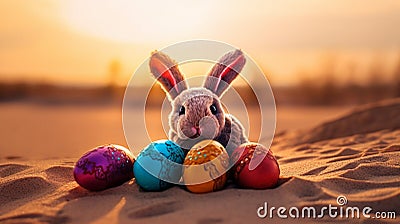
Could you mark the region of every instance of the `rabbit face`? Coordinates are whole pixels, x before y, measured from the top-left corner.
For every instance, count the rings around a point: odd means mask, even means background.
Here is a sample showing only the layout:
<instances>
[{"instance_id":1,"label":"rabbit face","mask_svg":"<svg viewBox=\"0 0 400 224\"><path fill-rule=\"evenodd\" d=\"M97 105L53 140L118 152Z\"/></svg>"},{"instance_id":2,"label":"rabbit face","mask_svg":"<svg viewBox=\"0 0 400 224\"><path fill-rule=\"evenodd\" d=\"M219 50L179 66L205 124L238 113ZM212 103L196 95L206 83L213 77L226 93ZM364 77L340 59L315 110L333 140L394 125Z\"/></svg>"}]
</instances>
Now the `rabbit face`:
<instances>
[{"instance_id":1,"label":"rabbit face","mask_svg":"<svg viewBox=\"0 0 400 224\"><path fill-rule=\"evenodd\" d=\"M225 114L217 96L216 96L210 91L204 88L193 88L188 91L184 91L174 100L173 107L170 116L170 128L177 133L180 139L190 139L195 140L212 139L219 135L225 124Z\"/></svg>"}]
</instances>

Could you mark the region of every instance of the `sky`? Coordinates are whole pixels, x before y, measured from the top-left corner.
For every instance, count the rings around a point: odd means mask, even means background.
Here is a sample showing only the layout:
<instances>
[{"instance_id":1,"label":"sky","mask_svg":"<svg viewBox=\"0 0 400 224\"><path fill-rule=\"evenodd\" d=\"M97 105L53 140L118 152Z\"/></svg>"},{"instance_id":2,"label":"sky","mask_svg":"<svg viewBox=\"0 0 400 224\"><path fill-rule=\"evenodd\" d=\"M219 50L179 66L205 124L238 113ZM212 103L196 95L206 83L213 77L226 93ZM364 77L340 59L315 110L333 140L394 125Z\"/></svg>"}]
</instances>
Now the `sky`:
<instances>
[{"instance_id":1,"label":"sky","mask_svg":"<svg viewBox=\"0 0 400 224\"><path fill-rule=\"evenodd\" d=\"M322 1L314 0L271 1L253 0L246 1L232 0L213 1L209 0L199 1L146 1L124 0L117 1L81 0L1 0L0 7L0 80L7 80L49 82L68 85L101 85L108 81L109 64L113 61L119 61L121 66L121 74L118 81L121 85L125 85L135 70L150 54L154 50L182 41L194 39L208 39L222 41L240 48L253 58L262 68L272 83L278 85L290 85L299 81L303 75L314 76L325 74L328 68L339 77L347 75L351 69L360 82L366 78L368 71L377 66L390 74L393 67L400 59L400 1L348 0Z\"/></svg>"}]
</instances>

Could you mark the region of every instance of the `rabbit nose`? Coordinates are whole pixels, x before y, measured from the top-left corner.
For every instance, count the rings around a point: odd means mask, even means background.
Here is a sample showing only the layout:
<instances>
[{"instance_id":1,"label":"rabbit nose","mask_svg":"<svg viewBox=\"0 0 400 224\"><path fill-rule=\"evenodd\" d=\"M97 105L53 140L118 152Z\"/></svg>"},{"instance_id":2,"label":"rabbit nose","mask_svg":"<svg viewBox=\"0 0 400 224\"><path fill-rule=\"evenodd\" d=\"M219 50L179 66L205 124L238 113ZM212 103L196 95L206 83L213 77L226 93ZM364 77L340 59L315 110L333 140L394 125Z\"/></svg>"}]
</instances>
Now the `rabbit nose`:
<instances>
[{"instance_id":1,"label":"rabbit nose","mask_svg":"<svg viewBox=\"0 0 400 224\"><path fill-rule=\"evenodd\" d=\"M201 134L201 131L199 127L198 126L194 126L191 128L193 133L197 134Z\"/></svg>"}]
</instances>

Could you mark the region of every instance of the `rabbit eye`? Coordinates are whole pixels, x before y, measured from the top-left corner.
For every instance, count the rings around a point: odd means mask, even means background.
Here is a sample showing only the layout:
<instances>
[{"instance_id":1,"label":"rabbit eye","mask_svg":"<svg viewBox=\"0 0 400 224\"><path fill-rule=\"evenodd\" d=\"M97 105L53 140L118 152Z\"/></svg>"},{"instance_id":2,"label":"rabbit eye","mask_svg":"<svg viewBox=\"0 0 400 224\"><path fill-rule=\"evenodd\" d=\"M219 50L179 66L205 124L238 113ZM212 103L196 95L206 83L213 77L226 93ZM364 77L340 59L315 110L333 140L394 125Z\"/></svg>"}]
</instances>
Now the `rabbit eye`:
<instances>
[{"instance_id":1,"label":"rabbit eye","mask_svg":"<svg viewBox=\"0 0 400 224\"><path fill-rule=\"evenodd\" d=\"M215 115L216 113L217 115L218 110L217 112L217 108L213 103L210 107L210 109L211 113Z\"/></svg>"},{"instance_id":2,"label":"rabbit eye","mask_svg":"<svg viewBox=\"0 0 400 224\"><path fill-rule=\"evenodd\" d=\"M185 107L183 106L181 106L179 110L179 115L184 115L185 113Z\"/></svg>"}]
</instances>

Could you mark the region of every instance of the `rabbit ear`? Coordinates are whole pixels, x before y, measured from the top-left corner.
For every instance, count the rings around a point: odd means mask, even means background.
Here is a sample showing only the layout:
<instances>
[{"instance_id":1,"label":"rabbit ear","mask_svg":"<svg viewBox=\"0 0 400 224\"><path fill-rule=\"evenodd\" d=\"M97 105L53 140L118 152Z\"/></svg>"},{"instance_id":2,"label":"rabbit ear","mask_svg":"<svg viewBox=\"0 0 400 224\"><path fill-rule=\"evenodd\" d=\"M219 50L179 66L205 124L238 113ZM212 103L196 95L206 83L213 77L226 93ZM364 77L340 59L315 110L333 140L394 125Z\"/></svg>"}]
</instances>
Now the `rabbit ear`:
<instances>
[{"instance_id":1,"label":"rabbit ear","mask_svg":"<svg viewBox=\"0 0 400 224\"><path fill-rule=\"evenodd\" d=\"M204 83L204 87L210 90L216 94L216 95L221 96L229 86L232 81L236 78L241 71L245 64L246 60L242 51L240 50L234 50L236 51L229 52L222 56L217 63L214 65L206 79Z\"/></svg>"},{"instance_id":2,"label":"rabbit ear","mask_svg":"<svg viewBox=\"0 0 400 224\"><path fill-rule=\"evenodd\" d=\"M181 72L179 71L177 63L168 56L161 52L156 51L152 53L149 63L150 68L151 72L157 80L162 86L164 90L170 98L171 101L177 96L184 90L187 89L187 85Z\"/></svg>"}]
</instances>

